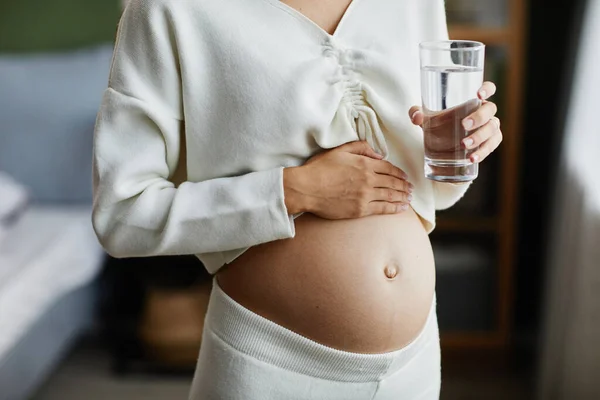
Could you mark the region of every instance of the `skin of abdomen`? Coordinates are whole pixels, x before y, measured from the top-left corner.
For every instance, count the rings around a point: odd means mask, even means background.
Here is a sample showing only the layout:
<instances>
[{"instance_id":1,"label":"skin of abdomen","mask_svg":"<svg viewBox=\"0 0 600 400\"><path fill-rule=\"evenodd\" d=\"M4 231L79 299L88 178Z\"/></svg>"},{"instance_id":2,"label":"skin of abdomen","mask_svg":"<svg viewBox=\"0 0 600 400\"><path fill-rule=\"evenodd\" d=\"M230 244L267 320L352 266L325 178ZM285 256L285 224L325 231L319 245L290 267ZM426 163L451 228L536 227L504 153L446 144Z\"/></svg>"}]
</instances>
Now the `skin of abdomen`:
<instances>
[{"instance_id":1,"label":"skin of abdomen","mask_svg":"<svg viewBox=\"0 0 600 400\"><path fill-rule=\"evenodd\" d=\"M430 241L420 219L410 208L406 213L347 220L333 221L306 214L296 219L296 238L267 243L253 247L218 272L217 279L220 286L231 298L250 310L314 341L339 350L369 354L393 351L404 347L416 337L424 326L432 304L435 285L435 266Z\"/></svg>"}]
</instances>

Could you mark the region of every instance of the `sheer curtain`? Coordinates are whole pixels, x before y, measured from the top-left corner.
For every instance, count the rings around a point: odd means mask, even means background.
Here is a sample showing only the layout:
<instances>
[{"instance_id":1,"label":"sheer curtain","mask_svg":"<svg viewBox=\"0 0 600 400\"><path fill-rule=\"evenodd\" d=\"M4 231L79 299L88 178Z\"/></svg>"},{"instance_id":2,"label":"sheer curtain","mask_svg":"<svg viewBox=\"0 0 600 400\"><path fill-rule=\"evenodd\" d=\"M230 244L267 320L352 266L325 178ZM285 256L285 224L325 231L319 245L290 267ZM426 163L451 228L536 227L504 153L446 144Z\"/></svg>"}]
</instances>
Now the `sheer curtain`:
<instances>
[{"instance_id":1,"label":"sheer curtain","mask_svg":"<svg viewBox=\"0 0 600 400\"><path fill-rule=\"evenodd\" d=\"M548 257L549 272L546 292L544 334L540 364L539 399L548 400L585 400L600 399L600 0L588 0L583 27L562 148L560 171L556 193Z\"/></svg>"}]
</instances>

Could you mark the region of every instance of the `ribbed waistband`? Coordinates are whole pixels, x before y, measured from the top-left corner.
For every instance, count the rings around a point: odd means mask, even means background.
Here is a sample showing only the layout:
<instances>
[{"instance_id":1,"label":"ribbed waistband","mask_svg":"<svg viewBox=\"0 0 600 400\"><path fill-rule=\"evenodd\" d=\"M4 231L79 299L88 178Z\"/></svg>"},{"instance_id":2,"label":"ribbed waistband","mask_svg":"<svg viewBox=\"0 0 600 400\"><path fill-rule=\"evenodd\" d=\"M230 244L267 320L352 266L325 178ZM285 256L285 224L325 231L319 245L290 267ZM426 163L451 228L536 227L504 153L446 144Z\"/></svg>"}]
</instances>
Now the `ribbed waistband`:
<instances>
[{"instance_id":1,"label":"ribbed waistband","mask_svg":"<svg viewBox=\"0 0 600 400\"><path fill-rule=\"evenodd\" d=\"M206 318L205 328L211 330L221 339L238 351L272 365L302 374L328 380L351 382L366 382L377 381L399 370L413 359L424 347L437 340L436 307L434 298L426 324L417 337L408 345L398 351L376 354L363 354L337 350L309 339L257 314L242 306L226 294L219 286L215 277Z\"/></svg>"}]
</instances>

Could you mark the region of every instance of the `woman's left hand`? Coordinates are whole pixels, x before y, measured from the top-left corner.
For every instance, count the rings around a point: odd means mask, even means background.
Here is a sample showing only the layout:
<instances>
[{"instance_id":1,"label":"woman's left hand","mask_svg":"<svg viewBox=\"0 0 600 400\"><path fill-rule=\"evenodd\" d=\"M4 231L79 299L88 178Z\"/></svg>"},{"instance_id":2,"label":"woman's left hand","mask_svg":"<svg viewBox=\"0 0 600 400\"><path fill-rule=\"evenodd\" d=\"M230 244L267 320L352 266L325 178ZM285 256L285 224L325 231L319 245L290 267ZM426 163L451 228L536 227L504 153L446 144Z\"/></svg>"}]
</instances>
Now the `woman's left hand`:
<instances>
[{"instance_id":1,"label":"woman's left hand","mask_svg":"<svg viewBox=\"0 0 600 400\"><path fill-rule=\"evenodd\" d=\"M499 119L495 116L497 112L497 107L495 103L486 100L496 92L496 87L494 83L490 82L484 82L478 92L478 96L483 102L482 106L475 112L464 119L462 122L464 129L471 134L462 140L464 148L471 150L480 146L478 150L474 152L470 155L471 162L481 162L501 144L503 136L500 128L501 124ZM424 115L420 106L413 106L409 111L409 115L414 125L422 126L424 119Z\"/></svg>"}]
</instances>

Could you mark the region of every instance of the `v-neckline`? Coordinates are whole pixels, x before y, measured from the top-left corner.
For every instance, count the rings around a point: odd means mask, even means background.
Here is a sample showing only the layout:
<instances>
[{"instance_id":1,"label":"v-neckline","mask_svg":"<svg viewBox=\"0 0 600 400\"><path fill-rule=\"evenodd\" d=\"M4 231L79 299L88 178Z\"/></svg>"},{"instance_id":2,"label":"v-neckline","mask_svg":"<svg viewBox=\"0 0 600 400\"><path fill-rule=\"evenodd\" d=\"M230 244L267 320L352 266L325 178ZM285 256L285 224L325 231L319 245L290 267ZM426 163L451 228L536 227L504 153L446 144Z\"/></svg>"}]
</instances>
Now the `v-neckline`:
<instances>
[{"instance_id":1,"label":"v-neckline","mask_svg":"<svg viewBox=\"0 0 600 400\"><path fill-rule=\"evenodd\" d=\"M318 31L320 34L330 38L338 37L341 29L347 19L349 19L356 5L361 0L352 0L344 12L333 33L327 31L313 20L297 9L279 0L264 0L274 5L283 11L302 21L307 25Z\"/></svg>"}]
</instances>

